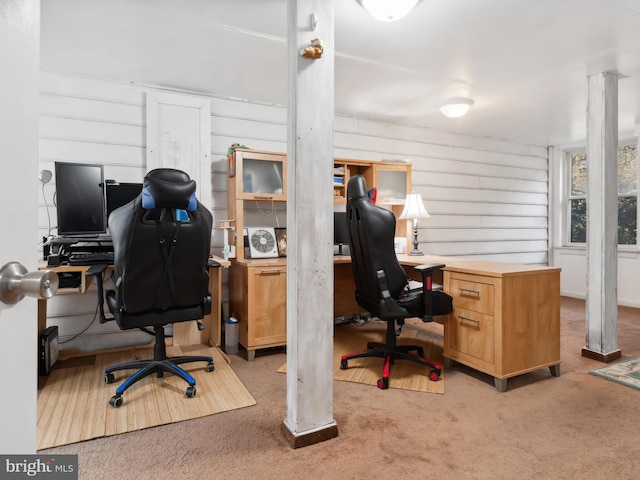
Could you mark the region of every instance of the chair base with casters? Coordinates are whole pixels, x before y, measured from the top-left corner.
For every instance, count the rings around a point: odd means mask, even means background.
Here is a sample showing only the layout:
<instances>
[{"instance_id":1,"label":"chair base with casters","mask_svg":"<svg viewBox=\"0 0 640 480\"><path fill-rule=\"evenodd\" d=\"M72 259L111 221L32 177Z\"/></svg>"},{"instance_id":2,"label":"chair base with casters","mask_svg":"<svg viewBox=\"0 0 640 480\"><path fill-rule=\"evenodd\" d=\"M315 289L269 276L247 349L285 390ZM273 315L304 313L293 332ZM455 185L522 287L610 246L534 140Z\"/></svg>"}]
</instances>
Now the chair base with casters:
<instances>
[{"instance_id":1,"label":"chair base with casters","mask_svg":"<svg viewBox=\"0 0 640 480\"><path fill-rule=\"evenodd\" d=\"M155 326L156 341L154 347L154 358L151 360L141 360L133 361L111 366L105 368L105 383L110 384L115 382L114 371L133 369L138 369L138 371L123 382L116 390L115 395L109 399L109 404L114 407L120 407L123 402L122 393L133 385L147 376L155 373L158 378L162 378L165 372L173 374L185 380L189 385L185 392L185 396L191 398L196 396L196 381L190 374L178 366L183 363L200 362L198 361L207 362L206 371L211 372L215 370L212 356L189 356L167 357L166 352L164 329L162 326Z\"/></svg>"},{"instance_id":2,"label":"chair base with casters","mask_svg":"<svg viewBox=\"0 0 640 480\"><path fill-rule=\"evenodd\" d=\"M109 404L114 407L120 407L124 401L122 395L124 391L145 377L155 373L158 378L162 378L165 372L173 374L185 380L189 384L184 395L190 399L196 396L196 381L192 376L177 365L194 362L207 362L206 371L211 372L215 370L212 356L189 356L167 357L164 328L164 324L153 326L155 336L154 353L154 358L149 360L138 360L106 367L104 379L106 384L111 384L115 382L114 371L135 369L139 370L124 381L116 390L115 395L109 399ZM104 287L103 272L107 269L106 265L98 264L91 267L85 274L96 277L96 286L99 300L103 298ZM109 291L105 297L112 315L116 309L115 292ZM103 303L99 301L99 323L105 323L116 319L106 317ZM140 319L138 326L141 330L151 334L152 332L143 326L149 322ZM197 322L199 330L201 324ZM195 313L193 317L199 317ZM205 308L204 313L208 313Z\"/></svg>"},{"instance_id":3,"label":"chair base with casters","mask_svg":"<svg viewBox=\"0 0 640 480\"><path fill-rule=\"evenodd\" d=\"M370 342L367 343L367 350L352 353L341 356L340 368L344 370L348 369L348 361L354 359L359 358L376 357L385 359L382 374L377 383L378 388L386 390L389 386L389 378L392 366L398 359L411 361L430 368L429 377L430 381L438 381L440 377L442 369L440 365L429 360L423 357L424 351L421 346L411 345L397 345L395 323L394 321L387 321L386 339L386 343ZM416 354L410 353L415 351Z\"/></svg>"}]
</instances>

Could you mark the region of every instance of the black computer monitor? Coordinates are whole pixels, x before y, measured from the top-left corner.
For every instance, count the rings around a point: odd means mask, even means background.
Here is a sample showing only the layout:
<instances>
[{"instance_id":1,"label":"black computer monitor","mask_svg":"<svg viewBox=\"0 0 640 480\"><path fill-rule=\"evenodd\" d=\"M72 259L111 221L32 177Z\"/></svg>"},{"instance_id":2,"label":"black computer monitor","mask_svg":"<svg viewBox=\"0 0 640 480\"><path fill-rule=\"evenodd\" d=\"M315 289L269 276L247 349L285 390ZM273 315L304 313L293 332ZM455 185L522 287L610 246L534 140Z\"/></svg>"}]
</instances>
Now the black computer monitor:
<instances>
[{"instance_id":1,"label":"black computer monitor","mask_svg":"<svg viewBox=\"0 0 640 480\"><path fill-rule=\"evenodd\" d=\"M55 162L56 203L57 211L57 230L59 236L95 236L106 233L103 166L94 164Z\"/></svg>"},{"instance_id":2,"label":"black computer monitor","mask_svg":"<svg viewBox=\"0 0 640 480\"><path fill-rule=\"evenodd\" d=\"M334 212L334 253L338 255L349 255L349 235L347 219L347 212Z\"/></svg>"},{"instance_id":3,"label":"black computer monitor","mask_svg":"<svg viewBox=\"0 0 640 480\"><path fill-rule=\"evenodd\" d=\"M116 209L128 203L136 198L141 192L143 187L142 183L106 183L106 208L107 222L110 214Z\"/></svg>"}]
</instances>

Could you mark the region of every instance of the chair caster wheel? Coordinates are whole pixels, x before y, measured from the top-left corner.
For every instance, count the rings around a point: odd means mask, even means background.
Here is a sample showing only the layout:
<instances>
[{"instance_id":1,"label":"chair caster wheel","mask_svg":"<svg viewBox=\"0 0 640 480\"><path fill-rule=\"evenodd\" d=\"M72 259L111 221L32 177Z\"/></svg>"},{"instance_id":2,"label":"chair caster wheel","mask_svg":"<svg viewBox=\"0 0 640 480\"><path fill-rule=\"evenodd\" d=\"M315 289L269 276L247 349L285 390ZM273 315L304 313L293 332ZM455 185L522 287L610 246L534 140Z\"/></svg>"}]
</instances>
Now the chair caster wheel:
<instances>
[{"instance_id":1,"label":"chair caster wheel","mask_svg":"<svg viewBox=\"0 0 640 480\"><path fill-rule=\"evenodd\" d=\"M104 378L105 384L109 384L114 383L115 379L115 377L113 373L106 373Z\"/></svg>"},{"instance_id":2,"label":"chair caster wheel","mask_svg":"<svg viewBox=\"0 0 640 480\"><path fill-rule=\"evenodd\" d=\"M340 368L341 370L345 370L348 369L348 364L347 360L342 359L340 364Z\"/></svg>"},{"instance_id":3,"label":"chair caster wheel","mask_svg":"<svg viewBox=\"0 0 640 480\"><path fill-rule=\"evenodd\" d=\"M215 365L212 363L208 363L206 367L206 372L211 372L215 370Z\"/></svg>"},{"instance_id":4,"label":"chair caster wheel","mask_svg":"<svg viewBox=\"0 0 640 480\"><path fill-rule=\"evenodd\" d=\"M440 372L441 371L433 369L435 370L431 370L429 374L429 379L432 381L438 381L440 377Z\"/></svg>"},{"instance_id":5,"label":"chair caster wheel","mask_svg":"<svg viewBox=\"0 0 640 480\"><path fill-rule=\"evenodd\" d=\"M191 398L195 397L196 393L196 387L194 386L189 386L186 390L185 395L187 396L185 397Z\"/></svg>"},{"instance_id":6,"label":"chair caster wheel","mask_svg":"<svg viewBox=\"0 0 640 480\"><path fill-rule=\"evenodd\" d=\"M123 399L122 396L116 395L115 395L109 399L109 403L112 407L116 408L120 407L123 403Z\"/></svg>"},{"instance_id":7,"label":"chair caster wheel","mask_svg":"<svg viewBox=\"0 0 640 480\"><path fill-rule=\"evenodd\" d=\"M384 377L379 379L378 378L377 384L378 388L383 389L388 389L389 383L389 379Z\"/></svg>"}]
</instances>

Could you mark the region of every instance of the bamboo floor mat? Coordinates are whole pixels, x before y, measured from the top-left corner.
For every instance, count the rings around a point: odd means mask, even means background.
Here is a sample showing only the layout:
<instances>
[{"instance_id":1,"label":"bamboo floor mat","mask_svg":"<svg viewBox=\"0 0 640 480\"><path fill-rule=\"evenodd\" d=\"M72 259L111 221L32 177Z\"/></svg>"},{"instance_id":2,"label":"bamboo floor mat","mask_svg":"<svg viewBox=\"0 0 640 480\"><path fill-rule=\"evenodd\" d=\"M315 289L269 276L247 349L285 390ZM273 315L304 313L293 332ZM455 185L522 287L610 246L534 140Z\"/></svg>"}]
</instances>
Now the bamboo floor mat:
<instances>
[{"instance_id":1,"label":"bamboo floor mat","mask_svg":"<svg viewBox=\"0 0 640 480\"><path fill-rule=\"evenodd\" d=\"M333 380L345 381L366 384L375 386L382 373L383 365L383 358L361 358L350 360L346 370L340 370L340 362L342 355L365 349L367 342L384 342L386 331L386 323L375 319L361 326L354 324L339 325L335 327L334 335L333 364ZM439 381L435 382L428 380L428 374L430 369L410 361L399 360L392 366L389 381L389 388L401 389L440 394L444 394L444 377L442 337L430 329L423 329L419 320L408 319L397 341L398 345L407 344L423 346L424 350L424 357L441 365L442 371ZM277 370L282 373L286 373L286 363Z\"/></svg>"},{"instance_id":2,"label":"bamboo floor mat","mask_svg":"<svg viewBox=\"0 0 640 480\"><path fill-rule=\"evenodd\" d=\"M197 391L195 398L185 398L185 391L188 385L185 381L171 374L165 374L163 378L150 375L126 390L123 395L124 403L120 408L111 407L108 402L118 385L135 370L115 371L116 379L114 384L104 384L104 367L136 359L153 358L153 348L101 354L86 358L95 360L89 365L55 368L51 373L38 393L38 450L200 417L254 405L256 401L235 374L219 349L202 345L195 347L167 347L168 356L189 355L212 355L216 370L206 373L204 361L180 365L196 379Z\"/></svg>"}]
</instances>

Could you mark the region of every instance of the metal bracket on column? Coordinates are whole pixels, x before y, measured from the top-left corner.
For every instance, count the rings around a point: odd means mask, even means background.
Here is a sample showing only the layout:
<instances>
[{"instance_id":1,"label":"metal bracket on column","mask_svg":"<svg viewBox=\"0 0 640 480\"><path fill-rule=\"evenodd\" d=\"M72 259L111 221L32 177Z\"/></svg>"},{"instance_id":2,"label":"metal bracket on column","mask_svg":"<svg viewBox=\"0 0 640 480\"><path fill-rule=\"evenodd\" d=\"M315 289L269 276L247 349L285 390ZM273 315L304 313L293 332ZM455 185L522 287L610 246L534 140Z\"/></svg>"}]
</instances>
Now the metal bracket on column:
<instances>
[{"instance_id":1,"label":"metal bracket on column","mask_svg":"<svg viewBox=\"0 0 640 480\"><path fill-rule=\"evenodd\" d=\"M316 38L311 41L311 46L305 47L301 50L301 55L304 57L314 59L318 59L322 57L324 51L323 47L323 43L321 39Z\"/></svg>"}]
</instances>

